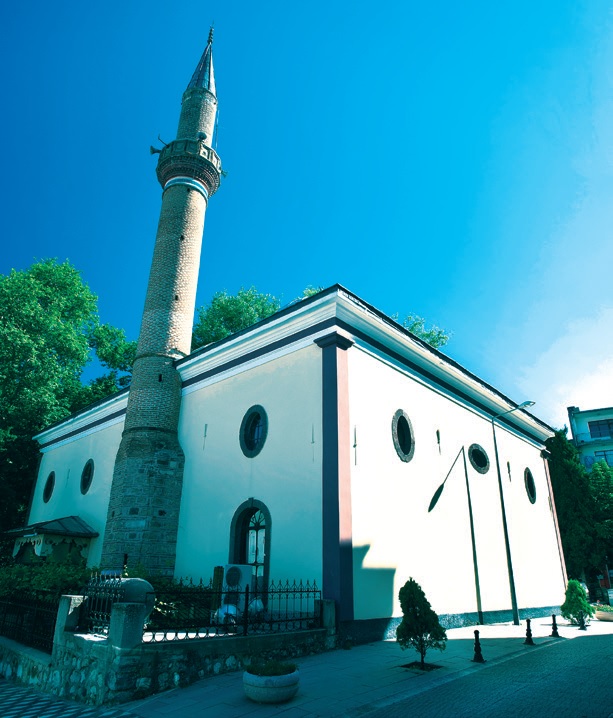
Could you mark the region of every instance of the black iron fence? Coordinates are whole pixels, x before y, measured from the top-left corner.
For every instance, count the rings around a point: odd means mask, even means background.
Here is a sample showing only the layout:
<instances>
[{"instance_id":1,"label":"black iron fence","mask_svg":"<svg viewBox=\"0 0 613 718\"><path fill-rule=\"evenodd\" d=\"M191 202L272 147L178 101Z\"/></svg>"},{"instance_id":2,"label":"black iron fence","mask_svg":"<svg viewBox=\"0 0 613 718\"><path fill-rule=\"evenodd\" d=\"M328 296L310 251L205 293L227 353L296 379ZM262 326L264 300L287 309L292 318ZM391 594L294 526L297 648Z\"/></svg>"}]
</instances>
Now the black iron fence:
<instances>
[{"instance_id":1,"label":"black iron fence","mask_svg":"<svg viewBox=\"0 0 613 718\"><path fill-rule=\"evenodd\" d=\"M81 609L78 632L102 635L106 635L109 629L111 612L113 603L123 600L124 594L121 578L113 578L97 575L93 575L84 590L84 598Z\"/></svg>"},{"instance_id":2,"label":"black iron fence","mask_svg":"<svg viewBox=\"0 0 613 718\"><path fill-rule=\"evenodd\" d=\"M217 579L208 583L179 580L156 586L154 607L144 626L143 637L144 642L160 642L201 638L272 633L301 630L321 627L321 592L315 582L274 582L265 589L246 587L242 589L221 585ZM124 600L124 588L121 579L95 575L91 578L85 589L78 630L85 633L104 635L108 633L113 603Z\"/></svg>"},{"instance_id":3,"label":"black iron fence","mask_svg":"<svg viewBox=\"0 0 613 718\"><path fill-rule=\"evenodd\" d=\"M38 590L34 592L16 592L10 595L0 598L0 635L16 640L22 644L42 650L48 653L52 653L54 632L59 604L59 597L53 592Z\"/></svg>"},{"instance_id":4,"label":"black iron fence","mask_svg":"<svg viewBox=\"0 0 613 718\"><path fill-rule=\"evenodd\" d=\"M211 582L195 584L181 581L165 588L156 588L156 599L154 608L144 628L143 638L144 642L156 642L197 639L201 638L273 633L317 628L321 627L321 592L315 582L272 583L267 589L246 588L239 590Z\"/></svg>"}]
</instances>

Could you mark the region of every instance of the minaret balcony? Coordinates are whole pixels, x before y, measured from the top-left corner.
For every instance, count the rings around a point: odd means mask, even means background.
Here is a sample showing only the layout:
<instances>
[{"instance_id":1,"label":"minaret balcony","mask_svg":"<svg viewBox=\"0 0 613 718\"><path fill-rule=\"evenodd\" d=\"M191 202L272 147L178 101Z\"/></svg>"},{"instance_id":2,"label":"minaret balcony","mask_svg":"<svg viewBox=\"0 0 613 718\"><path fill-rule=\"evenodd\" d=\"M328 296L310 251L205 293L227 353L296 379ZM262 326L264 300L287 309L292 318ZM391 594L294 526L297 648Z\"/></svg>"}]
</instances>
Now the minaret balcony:
<instances>
[{"instance_id":1,"label":"minaret balcony","mask_svg":"<svg viewBox=\"0 0 613 718\"><path fill-rule=\"evenodd\" d=\"M216 152L205 144L203 140L180 139L167 144L160 153L156 173L163 188L170 179L180 176L186 176L202 181L206 186L210 196L219 188L221 169L221 161Z\"/></svg>"}]
</instances>

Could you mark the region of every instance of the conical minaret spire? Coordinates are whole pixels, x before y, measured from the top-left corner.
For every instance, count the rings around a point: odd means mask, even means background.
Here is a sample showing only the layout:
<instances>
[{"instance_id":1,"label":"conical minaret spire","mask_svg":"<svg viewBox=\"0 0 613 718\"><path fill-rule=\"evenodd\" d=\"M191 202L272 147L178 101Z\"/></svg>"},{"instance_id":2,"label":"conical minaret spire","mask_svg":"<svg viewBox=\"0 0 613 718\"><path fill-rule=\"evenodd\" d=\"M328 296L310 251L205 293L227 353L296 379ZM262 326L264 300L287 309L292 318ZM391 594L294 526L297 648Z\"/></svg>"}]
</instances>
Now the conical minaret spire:
<instances>
[{"instance_id":1,"label":"conical minaret spire","mask_svg":"<svg viewBox=\"0 0 613 718\"><path fill-rule=\"evenodd\" d=\"M205 89L213 95L216 95L212 50L213 38L213 27L210 27L208 42L201 59L192 77L187 89L198 87Z\"/></svg>"},{"instance_id":2,"label":"conical minaret spire","mask_svg":"<svg viewBox=\"0 0 613 718\"><path fill-rule=\"evenodd\" d=\"M163 189L162 204L122 438L115 464L102 558L103 568L114 569L140 564L156 574L173 575L183 477L184 456L177 435L181 395L181 380L174 364L175 360L189 353L195 304L205 214L209 199L219 187L221 162L212 145L217 107L212 51L212 28L204 53L183 96L177 138L160 152L156 173Z\"/></svg>"}]
</instances>

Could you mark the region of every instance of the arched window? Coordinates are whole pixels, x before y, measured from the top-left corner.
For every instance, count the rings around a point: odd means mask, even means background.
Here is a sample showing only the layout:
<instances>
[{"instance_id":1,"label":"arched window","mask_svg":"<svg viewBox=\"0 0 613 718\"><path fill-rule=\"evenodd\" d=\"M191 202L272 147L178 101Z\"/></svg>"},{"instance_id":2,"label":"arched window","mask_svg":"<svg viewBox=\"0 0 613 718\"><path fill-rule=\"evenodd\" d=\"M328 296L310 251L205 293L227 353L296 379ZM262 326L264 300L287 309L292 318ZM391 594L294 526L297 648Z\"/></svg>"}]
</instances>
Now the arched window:
<instances>
[{"instance_id":1,"label":"arched window","mask_svg":"<svg viewBox=\"0 0 613 718\"><path fill-rule=\"evenodd\" d=\"M253 566L253 574L256 578L255 583L256 589L261 592L266 590L269 578L270 552L270 534L271 526L270 513L265 505L261 502L252 498L242 504L234 514L231 527L229 562Z\"/></svg>"}]
</instances>

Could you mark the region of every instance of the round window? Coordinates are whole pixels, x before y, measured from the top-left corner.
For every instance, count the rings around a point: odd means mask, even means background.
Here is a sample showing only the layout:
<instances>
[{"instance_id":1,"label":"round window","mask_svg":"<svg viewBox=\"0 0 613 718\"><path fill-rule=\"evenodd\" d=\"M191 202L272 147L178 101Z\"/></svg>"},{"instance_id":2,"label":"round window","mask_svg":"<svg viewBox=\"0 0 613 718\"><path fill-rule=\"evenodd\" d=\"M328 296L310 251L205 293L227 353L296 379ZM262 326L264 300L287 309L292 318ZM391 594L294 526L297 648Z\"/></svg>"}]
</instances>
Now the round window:
<instances>
[{"instance_id":1,"label":"round window","mask_svg":"<svg viewBox=\"0 0 613 718\"><path fill-rule=\"evenodd\" d=\"M86 463L83 469L81 477L80 488L82 494L85 495L88 491L91 485L93 477L94 471L94 464L92 458L86 462Z\"/></svg>"},{"instance_id":2,"label":"round window","mask_svg":"<svg viewBox=\"0 0 613 718\"><path fill-rule=\"evenodd\" d=\"M534 504L536 500L536 488L533 476L529 468L526 468L524 472L524 478L526 491L529 499L532 504Z\"/></svg>"},{"instance_id":3,"label":"round window","mask_svg":"<svg viewBox=\"0 0 613 718\"><path fill-rule=\"evenodd\" d=\"M479 444L472 444L469 448L468 452L470 463L477 472L484 474L489 471L490 464L489 459L484 449Z\"/></svg>"},{"instance_id":4,"label":"round window","mask_svg":"<svg viewBox=\"0 0 613 718\"><path fill-rule=\"evenodd\" d=\"M415 447L413 429L409 418L405 412L399 409L394 415L392 421L392 435L394 446L399 457L402 461L407 462L411 460L414 454Z\"/></svg>"},{"instance_id":5,"label":"round window","mask_svg":"<svg viewBox=\"0 0 613 718\"><path fill-rule=\"evenodd\" d=\"M52 471L48 476L44 487L43 494L43 500L46 504L50 499L54 490L55 482L55 472Z\"/></svg>"},{"instance_id":6,"label":"round window","mask_svg":"<svg viewBox=\"0 0 613 718\"><path fill-rule=\"evenodd\" d=\"M258 405L253 405L245 414L242 421L239 433L239 438L241 449L247 458L252 458L258 455L262 449L267 437L268 427L268 420L266 412L262 406Z\"/></svg>"}]
</instances>

